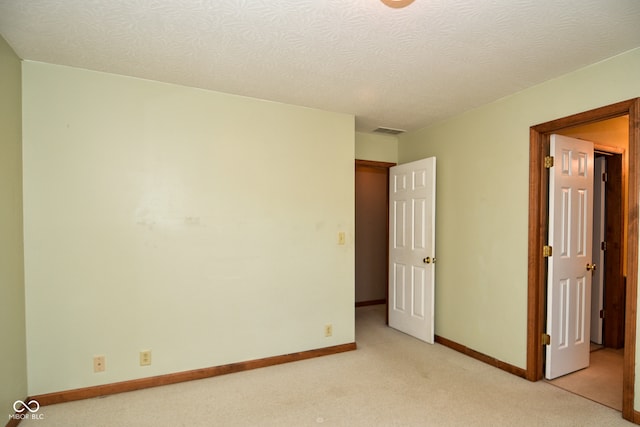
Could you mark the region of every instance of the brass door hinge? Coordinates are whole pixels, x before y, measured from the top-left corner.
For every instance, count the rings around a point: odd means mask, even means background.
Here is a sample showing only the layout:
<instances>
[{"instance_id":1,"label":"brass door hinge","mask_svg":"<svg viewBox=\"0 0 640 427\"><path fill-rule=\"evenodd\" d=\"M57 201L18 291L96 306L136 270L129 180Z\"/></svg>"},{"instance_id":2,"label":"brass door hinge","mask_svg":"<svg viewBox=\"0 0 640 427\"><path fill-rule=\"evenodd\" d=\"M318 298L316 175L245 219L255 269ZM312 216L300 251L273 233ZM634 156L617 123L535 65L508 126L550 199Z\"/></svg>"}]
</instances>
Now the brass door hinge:
<instances>
[{"instance_id":1,"label":"brass door hinge","mask_svg":"<svg viewBox=\"0 0 640 427\"><path fill-rule=\"evenodd\" d=\"M543 333L542 336L542 345L550 345L551 343L551 339L549 334Z\"/></svg>"},{"instance_id":2,"label":"brass door hinge","mask_svg":"<svg viewBox=\"0 0 640 427\"><path fill-rule=\"evenodd\" d=\"M544 245L546 246L543 246L543 257L548 257L552 256L552 247L548 245Z\"/></svg>"},{"instance_id":3,"label":"brass door hinge","mask_svg":"<svg viewBox=\"0 0 640 427\"><path fill-rule=\"evenodd\" d=\"M607 243L608 242L605 241L601 242L601 249L602 251L606 251L607 249Z\"/></svg>"},{"instance_id":4,"label":"brass door hinge","mask_svg":"<svg viewBox=\"0 0 640 427\"><path fill-rule=\"evenodd\" d=\"M544 161L544 167L548 169L554 166L554 157L552 156L545 156Z\"/></svg>"}]
</instances>

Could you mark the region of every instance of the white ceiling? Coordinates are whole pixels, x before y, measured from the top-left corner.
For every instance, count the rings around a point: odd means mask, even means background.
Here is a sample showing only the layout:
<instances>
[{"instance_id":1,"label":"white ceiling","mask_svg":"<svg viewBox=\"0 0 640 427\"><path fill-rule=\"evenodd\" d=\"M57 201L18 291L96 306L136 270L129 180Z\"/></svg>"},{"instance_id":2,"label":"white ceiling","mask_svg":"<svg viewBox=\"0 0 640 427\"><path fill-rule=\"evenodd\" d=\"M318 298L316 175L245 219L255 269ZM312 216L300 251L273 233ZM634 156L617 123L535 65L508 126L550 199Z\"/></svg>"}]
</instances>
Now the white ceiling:
<instances>
[{"instance_id":1,"label":"white ceiling","mask_svg":"<svg viewBox=\"0 0 640 427\"><path fill-rule=\"evenodd\" d=\"M368 132L380 126L413 130L604 59L640 46L640 0L417 0L405 9L391 9L377 0L1 0L0 5L0 33L21 58L127 75L356 115L356 130Z\"/></svg>"}]
</instances>

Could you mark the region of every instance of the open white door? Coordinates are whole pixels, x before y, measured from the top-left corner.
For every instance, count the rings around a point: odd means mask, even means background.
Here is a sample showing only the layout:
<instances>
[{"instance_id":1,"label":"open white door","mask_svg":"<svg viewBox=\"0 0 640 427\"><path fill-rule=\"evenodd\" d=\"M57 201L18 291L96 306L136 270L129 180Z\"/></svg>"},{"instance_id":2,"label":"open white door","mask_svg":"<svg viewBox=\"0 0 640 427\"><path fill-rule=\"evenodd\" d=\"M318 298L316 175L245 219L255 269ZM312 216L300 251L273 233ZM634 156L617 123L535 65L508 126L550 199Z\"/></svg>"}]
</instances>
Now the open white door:
<instances>
[{"instance_id":1,"label":"open white door","mask_svg":"<svg viewBox=\"0 0 640 427\"><path fill-rule=\"evenodd\" d=\"M593 142L586 141L553 134L550 141L551 155L554 159L554 165L550 168L549 181L549 244L552 248L552 253L548 260L547 297L547 332L550 337L550 343L546 348L545 378L552 379L589 366L591 287L593 266L592 259L593 183Z\"/></svg>"},{"instance_id":2,"label":"open white door","mask_svg":"<svg viewBox=\"0 0 640 427\"><path fill-rule=\"evenodd\" d=\"M390 228L389 251L389 326L429 343L434 343L434 321L435 227L436 158L433 157L390 168L390 196L389 220Z\"/></svg>"}]
</instances>

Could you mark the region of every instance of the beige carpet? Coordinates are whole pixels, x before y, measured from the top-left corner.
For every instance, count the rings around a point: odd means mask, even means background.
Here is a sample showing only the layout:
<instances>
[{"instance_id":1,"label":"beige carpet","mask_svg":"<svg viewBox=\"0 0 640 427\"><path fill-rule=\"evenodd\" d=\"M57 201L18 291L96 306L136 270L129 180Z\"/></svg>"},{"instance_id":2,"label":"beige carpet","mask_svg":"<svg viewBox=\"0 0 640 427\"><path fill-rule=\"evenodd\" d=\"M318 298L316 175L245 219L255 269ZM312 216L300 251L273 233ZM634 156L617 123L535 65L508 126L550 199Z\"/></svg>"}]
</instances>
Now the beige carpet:
<instances>
[{"instance_id":1,"label":"beige carpet","mask_svg":"<svg viewBox=\"0 0 640 427\"><path fill-rule=\"evenodd\" d=\"M601 348L590 353L590 366L587 368L551 381L549 382L554 385L617 410L622 411L623 365L623 349L617 350L605 348Z\"/></svg>"},{"instance_id":2,"label":"beige carpet","mask_svg":"<svg viewBox=\"0 0 640 427\"><path fill-rule=\"evenodd\" d=\"M356 308L356 338L360 349L350 352L218 377L93 399L43 407L40 411L44 419L24 422L22 427L127 426L334 426L633 426L624 420L619 412L553 386L543 381L532 383L463 355L440 345L429 345L385 326L383 305Z\"/></svg>"}]
</instances>

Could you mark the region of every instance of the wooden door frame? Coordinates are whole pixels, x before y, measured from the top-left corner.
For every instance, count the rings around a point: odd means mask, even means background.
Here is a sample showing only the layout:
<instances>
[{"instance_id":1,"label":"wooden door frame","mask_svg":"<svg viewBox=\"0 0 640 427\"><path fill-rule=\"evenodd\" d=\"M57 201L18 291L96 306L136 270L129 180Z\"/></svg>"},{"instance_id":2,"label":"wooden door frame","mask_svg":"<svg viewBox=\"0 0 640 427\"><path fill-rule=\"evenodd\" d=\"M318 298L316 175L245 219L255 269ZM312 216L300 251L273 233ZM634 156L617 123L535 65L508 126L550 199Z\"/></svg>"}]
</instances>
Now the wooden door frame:
<instances>
[{"instance_id":1,"label":"wooden door frame","mask_svg":"<svg viewBox=\"0 0 640 427\"><path fill-rule=\"evenodd\" d=\"M355 170L359 167L370 167L385 170L386 172L386 212L387 223L386 238L386 260L387 258L386 268L387 286L386 284L387 294L385 304L386 306L388 304L389 298L388 270L389 266L388 260L389 256L389 225L388 221L389 215L389 169L392 167L397 165L397 163L364 160L356 159L355 162ZM386 324L388 324L388 309L386 310ZM355 306L359 306L357 302Z\"/></svg>"},{"instance_id":2,"label":"wooden door frame","mask_svg":"<svg viewBox=\"0 0 640 427\"><path fill-rule=\"evenodd\" d=\"M624 254L624 197L622 192L624 188L623 179L625 159L627 155L623 150L616 151L604 146L599 151L609 154L604 156L607 166L607 173L605 204L605 224L607 249L604 253L604 296L604 304L603 309L605 314L603 325L603 346L618 349L624 347L624 332L625 322L624 315L625 307L624 303L625 299L624 291L626 287L625 283L623 258Z\"/></svg>"},{"instance_id":3,"label":"wooden door frame","mask_svg":"<svg viewBox=\"0 0 640 427\"><path fill-rule=\"evenodd\" d=\"M543 247L546 243L548 190L548 175L544 166L544 158L549 152L549 135L566 128L595 122L626 115L629 116L628 214L627 269L626 306L625 315L625 340L623 374L623 402L622 417L630 421L640 424L640 412L634 411L637 288L638 280L638 231L639 200L640 148L640 97L530 127L528 258L527 338L527 361L526 378L534 382L543 378L542 335L545 331L546 273L546 263L542 255Z\"/></svg>"}]
</instances>

